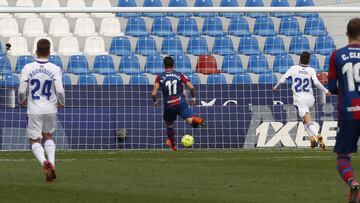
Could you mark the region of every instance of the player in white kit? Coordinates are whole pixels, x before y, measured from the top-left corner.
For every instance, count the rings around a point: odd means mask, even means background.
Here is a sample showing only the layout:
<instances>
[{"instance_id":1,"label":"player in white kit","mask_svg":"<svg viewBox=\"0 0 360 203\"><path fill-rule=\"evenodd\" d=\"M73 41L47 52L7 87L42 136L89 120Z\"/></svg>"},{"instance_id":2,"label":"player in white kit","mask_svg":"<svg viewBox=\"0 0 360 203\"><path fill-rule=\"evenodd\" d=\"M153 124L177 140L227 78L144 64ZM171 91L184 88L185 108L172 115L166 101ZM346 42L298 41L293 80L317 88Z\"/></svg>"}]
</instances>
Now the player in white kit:
<instances>
[{"instance_id":1,"label":"player in white kit","mask_svg":"<svg viewBox=\"0 0 360 203\"><path fill-rule=\"evenodd\" d=\"M35 62L25 65L21 73L20 83L18 95L20 104L24 107L27 107L28 122L27 127L27 134L30 140L32 152L43 167L45 178L49 182L56 178L55 167L55 142L51 139L56 128L57 116L57 108L64 108L65 96L62 80L62 72L61 68L49 62L48 58L50 54L50 42L46 39L40 39L37 44L37 59ZM44 144L44 148L41 144L41 140ZM45 157L45 151L46 152L48 160Z\"/></svg>"},{"instance_id":2,"label":"player in white kit","mask_svg":"<svg viewBox=\"0 0 360 203\"><path fill-rule=\"evenodd\" d=\"M320 144L320 148L325 151L325 145L323 139L321 135L319 135L319 131L313 122L311 117L310 110L313 107L315 100L313 93L312 84L314 84L323 92L328 95L332 95L321 83L318 79L314 68L308 66L310 61L310 53L304 51L300 57L300 65L293 66L288 70L274 87L273 90L274 92L280 84L285 83L288 79L292 78L292 82L293 100L294 104L297 108L299 116L302 118L305 125L305 128L310 137L311 148L313 148Z\"/></svg>"}]
</instances>

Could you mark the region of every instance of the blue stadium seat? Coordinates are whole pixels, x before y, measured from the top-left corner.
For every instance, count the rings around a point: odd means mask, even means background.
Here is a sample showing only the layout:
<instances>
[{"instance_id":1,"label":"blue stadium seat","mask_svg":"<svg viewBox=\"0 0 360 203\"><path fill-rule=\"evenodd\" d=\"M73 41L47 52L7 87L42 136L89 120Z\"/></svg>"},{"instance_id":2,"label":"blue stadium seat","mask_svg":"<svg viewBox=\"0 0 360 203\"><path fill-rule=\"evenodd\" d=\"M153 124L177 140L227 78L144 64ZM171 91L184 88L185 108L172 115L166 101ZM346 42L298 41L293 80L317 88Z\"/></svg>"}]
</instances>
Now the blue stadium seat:
<instances>
[{"instance_id":1,"label":"blue stadium seat","mask_svg":"<svg viewBox=\"0 0 360 203\"><path fill-rule=\"evenodd\" d=\"M296 18L292 16L290 17L286 17L282 18L280 23L279 30L279 34L282 35L291 36L295 36L302 35L302 33L300 31L299 24Z\"/></svg>"},{"instance_id":2,"label":"blue stadium seat","mask_svg":"<svg viewBox=\"0 0 360 203\"><path fill-rule=\"evenodd\" d=\"M260 74L264 73L268 73L271 72L269 69L268 63L266 57L262 54L258 54L260 55L251 55L249 59L248 66L247 70L252 73Z\"/></svg>"},{"instance_id":3,"label":"blue stadium seat","mask_svg":"<svg viewBox=\"0 0 360 203\"><path fill-rule=\"evenodd\" d=\"M236 0L221 0L220 5L220 7L239 7L238 1ZM230 18L239 17L243 15L243 13L219 13L219 16L224 16L222 17Z\"/></svg>"},{"instance_id":4,"label":"blue stadium seat","mask_svg":"<svg viewBox=\"0 0 360 203\"><path fill-rule=\"evenodd\" d=\"M227 82L225 76L222 74L210 74L212 75L208 75L207 82L207 84L227 84Z\"/></svg>"},{"instance_id":5,"label":"blue stadium seat","mask_svg":"<svg viewBox=\"0 0 360 203\"><path fill-rule=\"evenodd\" d=\"M271 7L289 7L289 2L286 0L272 0L271 5ZM274 13L270 13L270 15L276 17L280 18L285 17L289 17L293 15L292 13L288 13L284 12L285 13L280 12L276 12Z\"/></svg>"},{"instance_id":6,"label":"blue stadium seat","mask_svg":"<svg viewBox=\"0 0 360 203\"><path fill-rule=\"evenodd\" d=\"M202 34L214 37L218 36L222 36L226 34L223 30L222 22L220 18L216 17L207 17L204 22L202 30Z\"/></svg>"},{"instance_id":7,"label":"blue stadium seat","mask_svg":"<svg viewBox=\"0 0 360 203\"><path fill-rule=\"evenodd\" d=\"M140 63L138 57L134 54L129 54L131 55L123 56L120 61L119 68L120 73L128 74L132 75L133 74L138 74L142 73L141 69L140 68Z\"/></svg>"},{"instance_id":8,"label":"blue stadium seat","mask_svg":"<svg viewBox=\"0 0 360 203\"><path fill-rule=\"evenodd\" d=\"M297 0L296 3L296 7L302 7L311 6L315 6L314 2L312 1L314 0ZM295 13L296 16L299 16L304 18L311 17L316 17L319 15L316 13L306 13L300 12L302 13Z\"/></svg>"},{"instance_id":9,"label":"blue stadium seat","mask_svg":"<svg viewBox=\"0 0 360 203\"><path fill-rule=\"evenodd\" d=\"M162 7L162 3L161 0L144 0L143 7ZM162 13L164 12L160 13L143 13L143 16L150 17L161 17L166 15L166 13Z\"/></svg>"},{"instance_id":10,"label":"blue stadium seat","mask_svg":"<svg viewBox=\"0 0 360 203\"><path fill-rule=\"evenodd\" d=\"M185 54L178 54L174 56L174 66L175 70L185 74L189 74L193 72L192 69L190 58Z\"/></svg>"},{"instance_id":11,"label":"blue stadium seat","mask_svg":"<svg viewBox=\"0 0 360 203\"><path fill-rule=\"evenodd\" d=\"M265 42L264 51L265 54L269 54L274 55L282 54L286 53L284 43L282 38L278 36L273 36L275 37L268 37Z\"/></svg>"},{"instance_id":12,"label":"blue stadium seat","mask_svg":"<svg viewBox=\"0 0 360 203\"><path fill-rule=\"evenodd\" d=\"M274 84L272 85L276 84L278 80L276 75L271 73L267 73L269 74L260 74L258 79L258 83L261 84Z\"/></svg>"},{"instance_id":13,"label":"blue stadium seat","mask_svg":"<svg viewBox=\"0 0 360 203\"><path fill-rule=\"evenodd\" d=\"M275 56L275 57L273 65L273 70L274 72L278 72L284 74L290 67L294 65L293 59L292 59L291 55L284 53L286 54L282 54Z\"/></svg>"},{"instance_id":14,"label":"blue stadium seat","mask_svg":"<svg viewBox=\"0 0 360 203\"><path fill-rule=\"evenodd\" d=\"M326 72L330 71L329 70L330 59L331 55L330 55L326 56L326 57L324 61L323 70Z\"/></svg>"},{"instance_id":15,"label":"blue stadium seat","mask_svg":"<svg viewBox=\"0 0 360 203\"><path fill-rule=\"evenodd\" d=\"M244 72L243 67L243 65L240 57L238 56L240 55L226 55L228 56L224 56L222 64L222 72L228 73L231 74L235 74L242 73Z\"/></svg>"},{"instance_id":16,"label":"blue stadium seat","mask_svg":"<svg viewBox=\"0 0 360 203\"><path fill-rule=\"evenodd\" d=\"M245 4L245 7L264 7L264 5L262 1L263 0L247 0ZM246 13L247 16L254 18L266 16L268 15L265 13Z\"/></svg>"},{"instance_id":17,"label":"blue stadium seat","mask_svg":"<svg viewBox=\"0 0 360 203\"><path fill-rule=\"evenodd\" d=\"M305 36L295 36L291 38L291 40L289 49L289 53L292 54L301 55L303 51L310 51L310 44L308 38Z\"/></svg>"},{"instance_id":18,"label":"blue stadium seat","mask_svg":"<svg viewBox=\"0 0 360 203\"><path fill-rule=\"evenodd\" d=\"M181 17L178 22L177 33L178 35L182 35L186 37L197 36L201 33L198 30L198 28L197 23L195 19L190 17Z\"/></svg>"},{"instance_id":19,"label":"blue stadium seat","mask_svg":"<svg viewBox=\"0 0 360 203\"><path fill-rule=\"evenodd\" d=\"M97 80L95 76L91 74L86 74L82 75L79 75L78 80L78 85L97 85Z\"/></svg>"},{"instance_id":20,"label":"blue stadium seat","mask_svg":"<svg viewBox=\"0 0 360 203\"><path fill-rule=\"evenodd\" d=\"M71 79L69 75L63 75L62 77L62 81L64 86L71 86L72 84L72 83Z\"/></svg>"},{"instance_id":21,"label":"blue stadium seat","mask_svg":"<svg viewBox=\"0 0 360 203\"><path fill-rule=\"evenodd\" d=\"M324 23L321 17L313 17L311 18L307 18L305 23L304 34L309 35L316 36L320 36L327 35L328 33L326 30Z\"/></svg>"},{"instance_id":22,"label":"blue stadium seat","mask_svg":"<svg viewBox=\"0 0 360 203\"><path fill-rule=\"evenodd\" d=\"M144 37L138 38L138 40L136 45L135 52L136 54L140 54L146 56L148 55L157 53L156 48L156 43L153 37L147 36L148 37Z\"/></svg>"},{"instance_id":23,"label":"blue stadium seat","mask_svg":"<svg viewBox=\"0 0 360 203\"><path fill-rule=\"evenodd\" d=\"M146 30L146 25L144 19L140 17L130 17L127 22L126 28L125 30L125 34L130 36L137 37L141 37L146 36L149 34Z\"/></svg>"},{"instance_id":24,"label":"blue stadium seat","mask_svg":"<svg viewBox=\"0 0 360 203\"><path fill-rule=\"evenodd\" d=\"M145 68L144 68L146 73L157 74L162 73L164 70L164 66L162 57L158 54L152 54L148 56L145 63Z\"/></svg>"},{"instance_id":25,"label":"blue stadium seat","mask_svg":"<svg viewBox=\"0 0 360 203\"><path fill-rule=\"evenodd\" d=\"M116 72L114 68L114 64L113 59L110 55L99 55L95 57L94 64L94 72L97 73L105 75L111 74L115 74Z\"/></svg>"},{"instance_id":26,"label":"blue stadium seat","mask_svg":"<svg viewBox=\"0 0 360 203\"><path fill-rule=\"evenodd\" d=\"M68 73L79 74L77 75L85 74L89 74L90 72L88 68L88 63L87 58L83 55L74 55L69 58L69 59L67 71Z\"/></svg>"},{"instance_id":27,"label":"blue stadium seat","mask_svg":"<svg viewBox=\"0 0 360 203\"><path fill-rule=\"evenodd\" d=\"M149 83L149 81L146 75L142 74L137 74L139 75L133 75L130 77L129 84L132 85L148 85Z\"/></svg>"},{"instance_id":28,"label":"blue stadium seat","mask_svg":"<svg viewBox=\"0 0 360 203\"><path fill-rule=\"evenodd\" d=\"M2 65L4 63L4 66L2 67L0 67L0 73L3 74L10 74L12 73L10 60L9 60L8 56L5 60L5 64L4 61L3 63L4 57L2 56L0 56L0 64Z\"/></svg>"},{"instance_id":29,"label":"blue stadium seat","mask_svg":"<svg viewBox=\"0 0 360 203\"><path fill-rule=\"evenodd\" d=\"M247 73L240 73L242 74L238 74L234 75L232 83L235 84L252 84L252 81L250 75Z\"/></svg>"},{"instance_id":30,"label":"blue stadium seat","mask_svg":"<svg viewBox=\"0 0 360 203\"><path fill-rule=\"evenodd\" d=\"M114 75L107 75L105 76L103 81L103 85L122 85L123 83L122 77L121 76L117 74L112 74Z\"/></svg>"},{"instance_id":31,"label":"blue stadium seat","mask_svg":"<svg viewBox=\"0 0 360 203\"><path fill-rule=\"evenodd\" d=\"M15 71L17 73L21 73L21 71L26 64L31 63L35 61L35 58L31 55L22 55L24 56L19 56L17 59Z\"/></svg>"},{"instance_id":32,"label":"blue stadium seat","mask_svg":"<svg viewBox=\"0 0 360 203\"><path fill-rule=\"evenodd\" d=\"M192 84L198 85L196 84L201 84L201 82L200 77L196 74L188 74L190 75L186 75Z\"/></svg>"},{"instance_id":33,"label":"blue stadium seat","mask_svg":"<svg viewBox=\"0 0 360 203\"><path fill-rule=\"evenodd\" d=\"M118 3L118 7L137 7L136 1L134 0L119 0ZM127 18L132 17L137 17L141 15L138 13L122 13L120 12L115 14L117 15L115 16L119 17L123 17Z\"/></svg>"},{"instance_id":34,"label":"blue stadium seat","mask_svg":"<svg viewBox=\"0 0 360 203\"><path fill-rule=\"evenodd\" d=\"M197 55L202 55L209 54L208 48L207 41L204 37L200 36L202 37L191 37L189 40L187 48L187 52L188 54Z\"/></svg>"},{"instance_id":35,"label":"blue stadium seat","mask_svg":"<svg viewBox=\"0 0 360 203\"><path fill-rule=\"evenodd\" d=\"M187 1L185 0L170 0L168 6L169 7L188 7ZM172 12L174 13L169 13L170 16L175 17L190 17L193 15L190 13L178 13Z\"/></svg>"},{"instance_id":36,"label":"blue stadium seat","mask_svg":"<svg viewBox=\"0 0 360 203\"><path fill-rule=\"evenodd\" d=\"M50 55L48 59L49 61L50 62L56 65L62 69L63 67L62 61L60 57L61 56L55 55Z\"/></svg>"},{"instance_id":37,"label":"blue stadium seat","mask_svg":"<svg viewBox=\"0 0 360 203\"><path fill-rule=\"evenodd\" d=\"M125 37L114 37L111 42L110 49L109 53L115 55L120 55L118 56L127 55L131 53L131 45L130 41L127 37L123 36Z\"/></svg>"},{"instance_id":38,"label":"blue stadium seat","mask_svg":"<svg viewBox=\"0 0 360 203\"><path fill-rule=\"evenodd\" d=\"M262 36L266 37L268 36L272 36L276 35L276 33L274 29L274 25L272 19L269 17L266 16L262 17L258 17L255 22L254 29L254 30L253 34Z\"/></svg>"},{"instance_id":39,"label":"blue stadium seat","mask_svg":"<svg viewBox=\"0 0 360 203\"><path fill-rule=\"evenodd\" d=\"M162 54L172 55L176 55L181 53L183 52L182 47L182 43L179 37L175 36L171 36L169 37L163 38L162 46L161 51Z\"/></svg>"},{"instance_id":40,"label":"blue stadium seat","mask_svg":"<svg viewBox=\"0 0 360 203\"><path fill-rule=\"evenodd\" d=\"M220 55L224 55L235 54L233 43L230 37L226 36L215 37L212 53Z\"/></svg>"},{"instance_id":41,"label":"blue stadium seat","mask_svg":"<svg viewBox=\"0 0 360 203\"><path fill-rule=\"evenodd\" d=\"M194 7L213 7L213 5L212 0L196 0L194 4ZM214 17L215 15L215 13L202 13L198 12L193 14L195 15L193 16L204 17Z\"/></svg>"},{"instance_id":42,"label":"blue stadium seat","mask_svg":"<svg viewBox=\"0 0 360 203\"><path fill-rule=\"evenodd\" d=\"M20 82L18 77L16 75L12 74L6 74L1 77L3 77L1 81L0 79L0 86L3 87L13 87L17 88L18 87Z\"/></svg>"},{"instance_id":43,"label":"blue stadium seat","mask_svg":"<svg viewBox=\"0 0 360 203\"><path fill-rule=\"evenodd\" d=\"M248 37L244 37L240 38L238 49L238 53L246 55L256 55L261 53L259 49L258 40L253 36L246 36Z\"/></svg>"},{"instance_id":44,"label":"blue stadium seat","mask_svg":"<svg viewBox=\"0 0 360 203\"><path fill-rule=\"evenodd\" d=\"M251 34L248 22L247 22L246 18L242 17L233 17L230 22L230 24L228 28L229 35L231 35L239 37L250 36Z\"/></svg>"},{"instance_id":45,"label":"blue stadium seat","mask_svg":"<svg viewBox=\"0 0 360 203\"><path fill-rule=\"evenodd\" d=\"M310 62L309 66L313 67L316 71L317 72L323 72L323 69L320 67L318 58L317 57L315 54L312 54L310 58Z\"/></svg>"},{"instance_id":46,"label":"blue stadium seat","mask_svg":"<svg viewBox=\"0 0 360 203\"><path fill-rule=\"evenodd\" d=\"M326 35L328 36L321 36L317 37L316 41L315 42L315 47L314 49L316 54L326 55L324 56L331 54L335 48L335 45L333 39L330 35Z\"/></svg>"},{"instance_id":47,"label":"blue stadium seat","mask_svg":"<svg viewBox=\"0 0 360 203\"><path fill-rule=\"evenodd\" d=\"M153 23L151 32L153 33L151 34L162 37L172 36L176 33L173 33L172 29L172 25L169 19L170 18L164 17L155 17Z\"/></svg>"}]
</instances>

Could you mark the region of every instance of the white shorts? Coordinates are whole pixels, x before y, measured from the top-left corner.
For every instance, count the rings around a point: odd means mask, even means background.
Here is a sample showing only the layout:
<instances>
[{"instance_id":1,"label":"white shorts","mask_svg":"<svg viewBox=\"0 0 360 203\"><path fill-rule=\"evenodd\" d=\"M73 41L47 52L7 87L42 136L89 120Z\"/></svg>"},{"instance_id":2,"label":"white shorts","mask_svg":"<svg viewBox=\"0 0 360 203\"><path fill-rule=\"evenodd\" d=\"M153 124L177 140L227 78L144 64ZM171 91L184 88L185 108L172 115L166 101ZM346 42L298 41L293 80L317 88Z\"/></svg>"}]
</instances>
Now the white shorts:
<instances>
[{"instance_id":1,"label":"white shorts","mask_svg":"<svg viewBox=\"0 0 360 203\"><path fill-rule=\"evenodd\" d=\"M310 108L312 108L314 104L315 100L313 99L304 99L300 101L296 101L294 104L297 108L299 116L303 119L306 113L310 113Z\"/></svg>"},{"instance_id":2,"label":"white shorts","mask_svg":"<svg viewBox=\"0 0 360 203\"><path fill-rule=\"evenodd\" d=\"M42 133L52 133L55 131L56 127L57 119L57 115L55 114L29 114L28 116L28 120L27 133L28 137L33 140L42 139Z\"/></svg>"}]
</instances>

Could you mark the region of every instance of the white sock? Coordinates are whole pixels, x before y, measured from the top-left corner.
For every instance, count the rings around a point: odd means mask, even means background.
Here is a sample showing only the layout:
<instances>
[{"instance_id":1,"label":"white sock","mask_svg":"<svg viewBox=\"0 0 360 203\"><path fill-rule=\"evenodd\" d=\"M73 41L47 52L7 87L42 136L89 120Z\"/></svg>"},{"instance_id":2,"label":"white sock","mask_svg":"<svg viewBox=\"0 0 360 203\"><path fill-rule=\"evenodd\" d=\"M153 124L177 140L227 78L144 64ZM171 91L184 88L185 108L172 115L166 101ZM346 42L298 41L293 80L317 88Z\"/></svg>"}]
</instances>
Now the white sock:
<instances>
[{"instance_id":1,"label":"white sock","mask_svg":"<svg viewBox=\"0 0 360 203\"><path fill-rule=\"evenodd\" d=\"M45 141L44 146L48 159L53 165L54 167L55 165L55 153L56 147L54 141L50 139L49 139Z\"/></svg>"},{"instance_id":2,"label":"white sock","mask_svg":"<svg viewBox=\"0 0 360 203\"><path fill-rule=\"evenodd\" d=\"M31 147L33 152L33 153L38 161L39 161L42 166L45 160L46 161L45 155L44 153L44 149L40 143L34 143L34 145L33 143Z\"/></svg>"},{"instance_id":3,"label":"white sock","mask_svg":"<svg viewBox=\"0 0 360 203\"><path fill-rule=\"evenodd\" d=\"M318 130L313 122L310 123L306 125L306 127L309 134L310 132L310 135L318 136L319 133Z\"/></svg>"}]
</instances>

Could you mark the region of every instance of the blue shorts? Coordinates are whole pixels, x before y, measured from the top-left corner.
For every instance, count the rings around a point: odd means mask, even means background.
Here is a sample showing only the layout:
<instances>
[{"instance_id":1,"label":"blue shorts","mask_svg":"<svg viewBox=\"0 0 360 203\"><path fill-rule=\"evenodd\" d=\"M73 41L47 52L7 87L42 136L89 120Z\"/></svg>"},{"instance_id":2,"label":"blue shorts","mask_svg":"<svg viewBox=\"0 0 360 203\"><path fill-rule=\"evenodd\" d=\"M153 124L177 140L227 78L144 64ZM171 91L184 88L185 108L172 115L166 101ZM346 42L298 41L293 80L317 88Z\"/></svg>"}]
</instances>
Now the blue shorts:
<instances>
[{"instance_id":1,"label":"blue shorts","mask_svg":"<svg viewBox=\"0 0 360 203\"><path fill-rule=\"evenodd\" d=\"M336 142L335 146L334 151L335 152L339 154L348 154L357 152L358 147L357 145L358 139L360 135L360 120L340 120L342 121L338 121L338 126L336 138Z\"/></svg>"},{"instance_id":2,"label":"blue shorts","mask_svg":"<svg viewBox=\"0 0 360 203\"><path fill-rule=\"evenodd\" d=\"M169 122L173 122L177 119L177 115L179 115L181 118L186 119L192 117L194 114L193 109L189 107L190 106L186 103L173 107L172 107L165 109L163 116L164 121Z\"/></svg>"}]
</instances>

